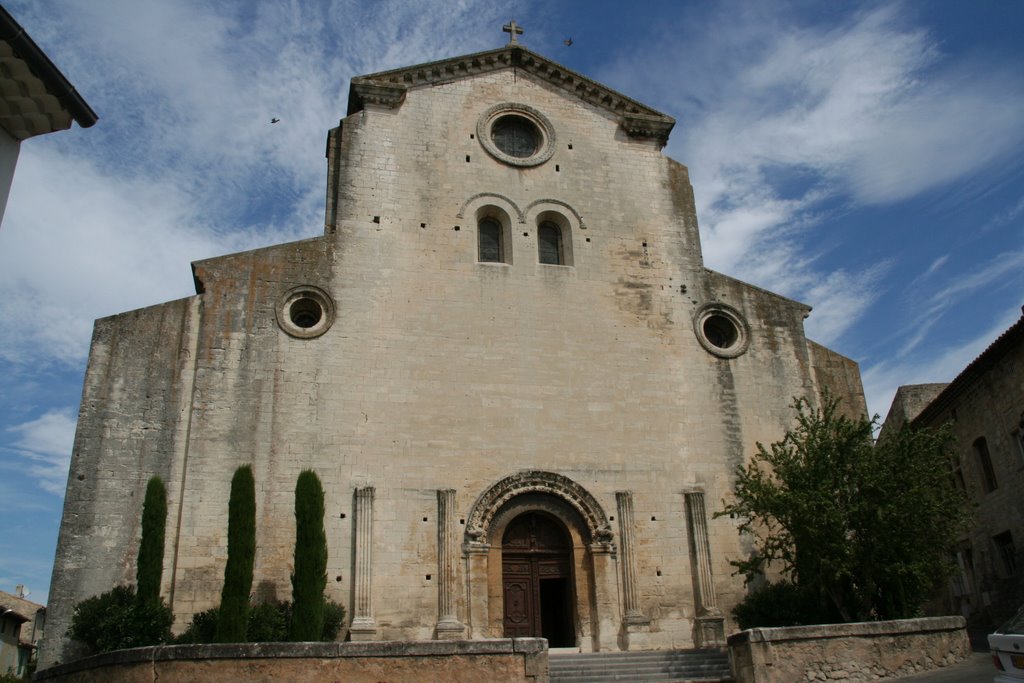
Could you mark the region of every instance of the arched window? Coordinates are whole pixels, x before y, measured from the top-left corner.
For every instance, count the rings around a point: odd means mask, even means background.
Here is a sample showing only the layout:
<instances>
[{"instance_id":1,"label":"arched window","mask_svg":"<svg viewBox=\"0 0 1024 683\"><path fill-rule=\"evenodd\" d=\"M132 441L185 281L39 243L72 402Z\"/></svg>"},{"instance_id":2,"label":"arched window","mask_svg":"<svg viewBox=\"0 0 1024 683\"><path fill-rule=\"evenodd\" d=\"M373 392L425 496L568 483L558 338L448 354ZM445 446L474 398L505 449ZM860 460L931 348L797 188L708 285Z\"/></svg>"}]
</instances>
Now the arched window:
<instances>
[{"instance_id":1,"label":"arched window","mask_svg":"<svg viewBox=\"0 0 1024 683\"><path fill-rule=\"evenodd\" d=\"M479 252L479 262L504 262L504 253L502 235L502 227L498 220L492 217L483 217L478 224Z\"/></svg>"},{"instance_id":2,"label":"arched window","mask_svg":"<svg viewBox=\"0 0 1024 683\"><path fill-rule=\"evenodd\" d=\"M981 437L974 442L973 446L977 454L984 484L986 493L994 491L998 486L986 439Z\"/></svg>"},{"instance_id":3,"label":"arched window","mask_svg":"<svg viewBox=\"0 0 1024 683\"><path fill-rule=\"evenodd\" d=\"M538 228L539 263L545 264L564 265L564 260L561 229L554 223L550 221L543 221Z\"/></svg>"}]
</instances>

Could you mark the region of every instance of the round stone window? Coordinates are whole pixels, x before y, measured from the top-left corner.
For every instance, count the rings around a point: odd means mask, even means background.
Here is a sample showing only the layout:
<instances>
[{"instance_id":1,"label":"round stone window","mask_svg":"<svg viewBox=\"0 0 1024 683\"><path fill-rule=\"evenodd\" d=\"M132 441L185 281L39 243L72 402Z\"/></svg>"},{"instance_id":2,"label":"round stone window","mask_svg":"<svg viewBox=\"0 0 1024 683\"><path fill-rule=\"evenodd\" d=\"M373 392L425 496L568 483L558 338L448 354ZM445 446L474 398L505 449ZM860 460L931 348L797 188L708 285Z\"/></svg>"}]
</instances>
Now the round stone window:
<instances>
[{"instance_id":1,"label":"round stone window","mask_svg":"<svg viewBox=\"0 0 1024 683\"><path fill-rule=\"evenodd\" d=\"M333 322L334 314L334 305L330 297L321 289L308 285L294 288L285 293L279 300L275 311L278 324L287 334L299 338L315 338L326 332Z\"/></svg>"},{"instance_id":2,"label":"round stone window","mask_svg":"<svg viewBox=\"0 0 1024 683\"><path fill-rule=\"evenodd\" d=\"M739 312L726 304L708 304L700 309L694 319L694 329L699 342L710 353L723 358L737 357L746 351L749 343L749 327Z\"/></svg>"},{"instance_id":3,"label":"round stone window","mask_svg":"<svg viewBox=\"0 0 1024 683\"><path fill-rule=\"evenodd\" d=\"M554 152L555 140L554 130L549 120L537 110L527 105L515 103L503 103L491 107L479 118L477 128L477 136L484 149L493 157L507 164L518 166L533 166L541 164L550 159Z\"/></svg>"}]
</instances>

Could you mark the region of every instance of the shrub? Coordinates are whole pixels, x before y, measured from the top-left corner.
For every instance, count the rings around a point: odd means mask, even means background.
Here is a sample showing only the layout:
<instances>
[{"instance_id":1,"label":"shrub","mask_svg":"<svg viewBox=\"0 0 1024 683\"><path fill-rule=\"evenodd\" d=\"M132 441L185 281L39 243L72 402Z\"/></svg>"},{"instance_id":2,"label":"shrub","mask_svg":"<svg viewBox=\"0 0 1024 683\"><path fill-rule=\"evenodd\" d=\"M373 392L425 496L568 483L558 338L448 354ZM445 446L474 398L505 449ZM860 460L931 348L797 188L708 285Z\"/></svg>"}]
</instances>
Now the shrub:
<instances>
[{"instance_id":1,"label":"shrub","mask_svg":"<svg viewBox=\"0 0 1024 683\"><path fill-rule=\"evenodd\" d=\"M284 642L288 640L288 625L291 621L292 603L288 601L263 603L250 608L247 629L247 642ZM179 644L214 643L219 609L215 607L193 615L189 628L173 641ZM323 630L317 641L333 641L337 636L344 622L345 610L342 605L332 602L325 602L325 617Z\"/></svg>"},{"instance_id":2,"label":"shrub","mask_svg":"<svg viewBox=\"0 0 1024 683\"><path fill-rule=\"evenodd\" d=\"M193 614L189 627L173 640L177 644L199 644L214 643L219 611L219 607L215 607Z\"/></svg>"},{"instance_id":3,"label":"shrub","mask_svg":"<svg viewBox=\"0 0 1024 683\"><path fill-rule=\"evenodd\" d=\"M160 599L160 587L162 575L167 510L166 489L161 479L155 475L148 482L143 506L142 523L142 535L139 549L136 574L137 598L141 603L157 604Z\"/></svg>"},{"instance_id":4,"label":"shrub","mask_svg":"<svg viewBox=\"0 0 1024 683\"><path fill-rule=\"evenodd\" d=\"M172 611L158 598L155 603L137 601L134 586L117 586L112 590L85 600L76 605L69 634L74 639L82 643L94 654L120 649L162 644L171 639L170 627L173 621Z\"/></svg>"},{"instance_id":5,"label":"shrub","mask_svg":"<svg viewBox=\"0 0 1024 683\"><path fill-rule=\"evenodd\" d=\"M270 602L255 606L250 610L248 623L247 634L248 642L282 642L287 640L288 625L291 609L291 604L286 602L278 603Z\"/></svg>"},{"instance_id":6,"label":"shrub","mask_svg":"<svg viewBox=\"0 0 1024 683\"><path fill-rule=\"evenodd\" d=\"M220 613L217 621L216 642L245 642L248 622L249 597L252 586L255 549L255 487L251 466L243 466L236 470L232 479L229 503L228 538L228 553L221 598Z\"/></svg>"},{"instance_id":7,"label":"shrub","mask_svg":"<svg viewBox=\"0 0 1024 683\"><path fill-rule=\"evenodd\" d=\"M775 627L830 623L836 620L834 615L822 614L817 600L805 590L787 581L780 581L776 583L766 583L747 594L745 598L732 609L732 615L741 629L760 627Z\"/></svg>"},{"instance_id":8,"label":"shrub","mask_svg":"<svg viewBox=\"0 0 1024 683\"><path fill-rule=\"evenodd\" d=\"M323 523L324 511L324 493L319 479L313 470L304 470L298 477L295 494L296 538L294 556L294 572L292 579L293 612L289 628L289 638L294 641L311 641L320 639L324 626L324 592L326 585L327 546Z\"/></svg>"}]
</instances>

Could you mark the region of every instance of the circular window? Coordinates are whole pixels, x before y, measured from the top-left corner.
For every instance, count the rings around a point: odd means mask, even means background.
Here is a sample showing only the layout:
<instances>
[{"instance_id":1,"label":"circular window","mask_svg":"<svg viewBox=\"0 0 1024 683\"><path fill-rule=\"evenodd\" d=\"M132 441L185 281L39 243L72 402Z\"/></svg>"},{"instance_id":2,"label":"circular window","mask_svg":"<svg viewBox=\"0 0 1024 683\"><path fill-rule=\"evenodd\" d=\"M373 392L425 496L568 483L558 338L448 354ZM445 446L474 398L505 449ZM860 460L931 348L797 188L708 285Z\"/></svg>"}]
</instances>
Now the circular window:
<instances>
[{"instance_id":1,"label":"circular window","mask_svg":"<svg viewBox=\"0 0 1024 683\"><path fill-rule=\"evenodd\" d=\"M537 110L527 105L514 103L502 103L491 107L479 118L477 128L477 136L485 150L492 156L502 162L517 166L533 166L538 165L550 159L554 152L555 137L553 127L548 119Z\"/></svg>"},{"instance_id":2,"label":"circular window","mask_svg":"<svg viewBox=\"0 0 1024 683\"><path fill-rule=\"evenodd\" d=\"M541 137L535 125L526 118L516 115L506 115L498 118L493 124L491 130L492 140L497 148L508 155L518 158L527 158L532 156L536 153Z\"/></svg>"},{"instance_id":3,"label":"circular window","mask_svg":"<svg viewBox=\"0 0 1024 683\"><path fill-rule=\"evenodd\" d=\"M694 327L698 340L705 349L717 356L725 358L737 357L746 351L749 341L749 328L738 311L724 304L709 304L700 309L694 319Z\"/></svg>"},{"instance_id":4,"label":"circular window","mask_svg":"<svg viewBox=\"0 0 1024 683\"><path fill-rule=\"evenodd\" d=\"M326 332L333 322L334 312L333 300L322 290L312 286L300 286L288 291L280 298L275 312L278 324L289 335L299 338L311 338L319 336Z\"/></svg>"}]
</instances>

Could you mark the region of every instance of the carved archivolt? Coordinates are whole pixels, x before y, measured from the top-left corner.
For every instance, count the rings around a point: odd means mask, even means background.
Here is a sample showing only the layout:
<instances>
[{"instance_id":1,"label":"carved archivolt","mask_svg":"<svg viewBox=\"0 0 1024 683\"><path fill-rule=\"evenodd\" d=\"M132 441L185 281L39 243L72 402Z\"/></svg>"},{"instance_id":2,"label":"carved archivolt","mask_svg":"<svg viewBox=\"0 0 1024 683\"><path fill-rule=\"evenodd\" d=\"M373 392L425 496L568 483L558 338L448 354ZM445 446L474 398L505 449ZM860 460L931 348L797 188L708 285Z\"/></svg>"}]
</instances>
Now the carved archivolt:
<instances>
[{"instance_id":1,"label":"carved archivolt","mask_svg":"<svg viewBox=\"0 0 1024 683\"><path fill-rule=\"evenodd\" d=\"M560 206L564 208L571 213L576 219L579 225L580 229L586 229L586 226L581 216L572 206L565 202L557 199L547 198L542 199L538 199L530 203L524 210L524 215L530 212L531 209L539 205L546 204L550 204Z\"/></svg>"},{"instance_id":2,"label":"carved archivolt","mask_svg":"<svg viewBox=\"0 0 1024 683\"><path fill-rule=\"evenodd\" d=\"M457 213L457 217L462 218L465 216L465 212L468 207L477 200L483 198L489 198L498 199L504 202L512 209L516 216L519 223L525 223L525 215L511 199L501 194L490 192L480 192L468 198L462 205Z\"/></svg>"},{"instance_id":3,"label":"carved archivolt","mask_svg":"<svg viewBox=\"0 0 1024 683\"><path fill-rule=\"evenodd\" d=\"M486 543L488 531L496 513L509 501L518 496L529 493L540 493L557 497L578 512L587 525L592 543L611 547L613 534L606 515L597 500L584 488L572 480L557 473L533 470L516 473L499 481L482 494L474 504L467 521L466 539L471 543Z\"/></svg>"}]
</instances>

